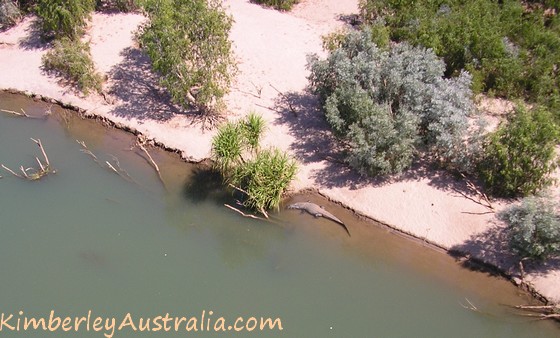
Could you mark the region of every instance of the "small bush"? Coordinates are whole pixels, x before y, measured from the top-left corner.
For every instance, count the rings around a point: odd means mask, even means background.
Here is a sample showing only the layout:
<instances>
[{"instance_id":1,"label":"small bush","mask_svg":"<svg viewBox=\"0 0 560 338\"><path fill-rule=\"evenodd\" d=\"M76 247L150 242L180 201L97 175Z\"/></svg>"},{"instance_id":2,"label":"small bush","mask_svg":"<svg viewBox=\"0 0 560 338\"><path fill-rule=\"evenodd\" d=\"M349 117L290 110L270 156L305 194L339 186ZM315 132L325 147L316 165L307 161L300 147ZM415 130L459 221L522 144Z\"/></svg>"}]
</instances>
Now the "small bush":
<instances>
[{"instance_id":1,"label":"small bush","mask_svg":"<svg viewBox=\"0 0 560 338\"><path fill-rule=\"evenodd\" d=\"M194 107L203 112L214 112L220 109L222 97L229 91L232 75L235 70L235 62L232 54L229 34L232 24L232 18L225 13L220 0L161 0L147 0L145 7L151 21L143 28L140 38L142 46L151 59L153 68L160 76L161 83L169 92L174 102L186 108Z\"/></svg>"},{"instance_id":2,"label":"small bush","mask_svg":"<svg viewBox=\"0 0 560 338\"><path fill-rule=\"evenodd\" d=\"M73 39L77 39L83 32L90 15L95 8L96 0L74 0L70 1L64 0L39 0L36 10L42 30L44 36L57 38L66 37Z\"/></svg>"},{"instance_id":3,"label":"small bush","mask_svg":"<svg viewBox=\"0 0 560 338\"><path fill-rule=\"evenodd\" d=\"M495 132L489 135L485 145L484 158L480 166L480 173L489 191L495 195L509 197L533 194L549 185L554 181L549 175L557 168L558 164L555 148L560 136L558 129L551 114L545 108L540 108L529 111L518 107L512 117Z\"/></svg>"},{"instance_id":4,"label":"small bush","mask_svg":"<svg viewBox=\"0 0 560 338\"><path fill-rule=\"evenodd\" d=\"M551 202L546 198L528 197L522 200L521 205L511 207L505 210L498 215L499 218L507 223L507 231L510 248L523 259L545 260L547 258L560 254L560 219L557 213L557 205Z\"/></svg>"},{"instance_id":5,"label":"small bush","mask_svg":"<svg viewBox=\"0 0 560 338\"><path fill-rule=\"evenodd\" d=\"M235 122L226 123L219 128L217 135L213 138L212 147L212 157L225 182L241 189L245 195L244 206L265 213L265 209L278 208L282 194L287 188L295 176L297 169L296 163L285 153L275 148L260 150L259 141L265 128L263 118L250 113L245 119Z\"/></svg>"},{"instance_id":6,"label":"small bush","mask_svg":"<svg viewBox=\"0 0 560 338\"><path fill-rule=\"evenodd\" d=\"M278 10L287 11L291 10L294 5L300 2L298 1L300 0L250 0L255 3L260 4L274 8Z\"/></svg>"},{"instance_id":7,"label":"small bush","mask_svg":"<svg viewBox=\"0 0 560 338\"><path fill-rule=\"evenodd\" d=\"M101 92L102 78L95 70L94 64L91 58L89 44L72 40L66 37L54 41L53 49L46 53L42 58L43 65L46 70L54 72L75 86L86 95L92 90L97 92Z\"/></svg>"},{"instance_id":8,"label":"small bush","mask_svg":"<svg viewBox=\"0 0 560 338\"><path fill-rule=\"evenodd\" d=\"M468 134L468 116L475 111L471 100L470 77L466 72L454 79L443 79L444 64L432 51L421 48L414 48L407 44L399 44L387 50L380 49L373 43L371 31L367 29L361 32L351 32L339 43L340 47L330 52L327 60L321 60L316 56L311 56L308 63L311 73L309 78L312 90L319 95L324 104L325 116L335 133L349 144L348 162L361 173L370 175L399 173L410 166L414 155L420 152L427 153L440 163L462 170L468 170L468 157L465 145Z\"/></svg>"},{"instance_id":9,"label":"small bush","mask_svg":"<svg viewBox=\"0 0 560 338\"><path fill-rule=\"evenodd\" d=\"M96 6L96 10L115 10L119 12L125 12L123 13L132 12L140 9L140 0L97 0Z\"/></svg>"},{"instance_id":10,"label":"small bush","mask_svg":"<svg viewBox=\"0 0 560 338\"><path fill-rule=\"evenodd\" d=\"M13 1L9 0L0 0L0 31L15 25L21 18L21 13L17 6Z\"/></svg>"}]
</instances>

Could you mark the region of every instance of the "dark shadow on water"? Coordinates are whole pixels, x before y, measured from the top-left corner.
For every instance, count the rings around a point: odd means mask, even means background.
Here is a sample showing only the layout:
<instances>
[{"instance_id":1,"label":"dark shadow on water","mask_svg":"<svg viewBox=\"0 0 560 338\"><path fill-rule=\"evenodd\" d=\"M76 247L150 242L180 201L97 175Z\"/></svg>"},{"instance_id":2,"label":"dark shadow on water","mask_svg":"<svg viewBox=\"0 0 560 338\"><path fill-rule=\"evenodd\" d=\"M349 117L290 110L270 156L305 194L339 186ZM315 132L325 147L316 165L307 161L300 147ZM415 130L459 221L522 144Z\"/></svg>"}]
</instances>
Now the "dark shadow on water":
<instances>
[{"instance_id":1,"label":"dark shadow on water","mask_svg":"<svg viewBox=\"0 0 560 338\"><path fill-rule=\"evenodd\" d=\"M194 204L201 203L210 200L216 201L216 204L223 204L225 200L229 197L224 191L223 187L221 174L211 168L205 167L195 167L191 175L183 188L183 195L186 199Z\"/></svg>"},{"instance_id":2,"label":"dark shadow on water","mask_svg":"<svg viewBox=\"0 0 560 338\"><path fill-rule=\"evenodd\" d=\"M170 119L176 114L186 113L185 111L172 103L169 94L162 88L158 84L158 79L151 69L151 63L149 57L139 49L130 47L125 49L122 53L124 60L110 71L109 76L113 84L109 90L109 94L122 102L112 113L118 116L129 118L135 118L140 120L151 119L161 121L165 121Z\"/></svg>"}]
</instances>

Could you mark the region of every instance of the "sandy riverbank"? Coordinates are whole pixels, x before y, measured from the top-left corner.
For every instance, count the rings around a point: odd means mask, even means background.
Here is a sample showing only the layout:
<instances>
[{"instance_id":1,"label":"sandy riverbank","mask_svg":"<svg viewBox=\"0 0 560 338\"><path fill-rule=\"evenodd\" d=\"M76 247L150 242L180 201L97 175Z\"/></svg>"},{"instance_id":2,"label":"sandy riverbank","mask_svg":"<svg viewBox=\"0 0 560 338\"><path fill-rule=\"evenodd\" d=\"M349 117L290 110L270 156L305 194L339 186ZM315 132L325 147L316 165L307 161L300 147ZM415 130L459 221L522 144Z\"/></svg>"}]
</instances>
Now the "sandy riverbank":
<instances>
[{"instance_id":1,"label":"sandy riverbank","mask_svg":"<svg viewBox=\"0 0 560 338\"><path fill-rule=\"evenodd\" d=\"M225 2L235 21L231 34L239 64L239 76L227 99L229 118L235 119L252 110L263 115L270 125L264 142L290 151L299 160L301 168L293 190L315 189L328 198L343 204L359 213L445 248L468 252L514 275L518 273L511 258L500 253L503 245L492 212L480 204L464 182L455 180L444 172L433 170L420 164L399 179L385 180L362 178L331 159L337 158L335 142L320 114L316 99L304 91L307 84L306 54L322 52L321 35L343 26L344 22L339 17L357 12L357 1L315 0L302 1L291 13L282 13L242 1ZM87 38L91 40L92 54L98 70L109 77L104 87L109 94L111 104L97 96L83 97L60 85L40 69L41 57L49 47L40 42L32 28L33 18L27 18L18 26L0 34L0 88L9 88L53 98L126 126L181 152L188 161L200 161L208 157L213 132L203 131L193 117L180 111L168 102L165 92L158 88L154 77L149 72L149 61L134 45L133 32L144 19L141 15L117 15L95 14ZM531 269L527 281L551 301L560 302L560 264L554 261L551 266ZM296 108L297 116L287 107L287 100ZM497 209L504 206L496 202Z\"/></svg>"}]
</instances>

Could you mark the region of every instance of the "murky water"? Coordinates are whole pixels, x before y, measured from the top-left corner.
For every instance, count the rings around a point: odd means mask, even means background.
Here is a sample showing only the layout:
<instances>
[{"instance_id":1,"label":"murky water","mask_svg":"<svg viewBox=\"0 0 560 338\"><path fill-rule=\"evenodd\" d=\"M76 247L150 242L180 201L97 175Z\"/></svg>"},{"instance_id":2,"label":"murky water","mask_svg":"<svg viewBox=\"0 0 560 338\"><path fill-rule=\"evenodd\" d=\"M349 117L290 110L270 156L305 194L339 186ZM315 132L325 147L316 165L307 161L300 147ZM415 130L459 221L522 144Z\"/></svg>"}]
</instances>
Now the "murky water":
<instances>
[{"instance_id":1,"label":"murky water","mask_svg":"<svg viewBox=\"0 0 560 338\"><path fill-rule=\"evenodd\" d=\"M270 222L247 219L222 206L232 200L220 193L218 179L193 166L182 163L176 156L153 149L149 150L160 165L167 189L163 188L154 170L134 145L134 137L123 132L102 127L95 121L83 120L68 112L53 107L53 114L47 119L25 119L0 112L0 163L12 168L37 166L34 157L41 154L29 137L40 138L57 173L34 183L20 180L2 169L0 183L0 311L4 315L0 336L45 337L62 336L62 326L54 333L22 328L25 318L48 318L51 310L61 317L86 317L77 332L74 327L63 336L99 337L112 334L116 337L156 336L226 336L234 333L208 331L201 316L211 329L224 316L226 330L239 316L280 318L283 330L241 331L236 336L334 337L559 337L560 328L553 322L535 322L514 314L509 305L530 303L530 298L502 279L460 268L450 257L395 235L371 223L358 221L347 211L321 200L341 218L351 221L352 238L335 224L290 210L275 214ZM41 115L48 106L20 96L0 94L0 109L18 110L23 107L28 114ZM94 317L115 318L117 328L129 312L137 330L139 318L152 320L151 332L134 331L132 325L124 325L121 330L104 329L94 333ZM165 316L198 318L198 332L187 332L185 321L177 329L154 331L157 316ZM105 161L125 169L127 174L120 176L109 170ZM83 152L76 140L83 141L98 160ZM89 313L91 318L89 332L85 323ZM478 311L463 308L470 302ZM10 326L16 328L20 318L20 331L11 331Z\"/></svg>"}]
</instances>

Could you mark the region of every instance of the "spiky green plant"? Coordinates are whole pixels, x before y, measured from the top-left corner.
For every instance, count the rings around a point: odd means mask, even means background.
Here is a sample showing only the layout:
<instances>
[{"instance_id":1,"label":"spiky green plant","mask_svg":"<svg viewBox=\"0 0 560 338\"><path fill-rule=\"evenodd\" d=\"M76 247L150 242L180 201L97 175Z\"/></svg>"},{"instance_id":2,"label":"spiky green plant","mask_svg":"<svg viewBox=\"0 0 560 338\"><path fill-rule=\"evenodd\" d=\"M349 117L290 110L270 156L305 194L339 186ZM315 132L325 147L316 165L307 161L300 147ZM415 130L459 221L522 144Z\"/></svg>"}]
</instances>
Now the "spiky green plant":
<instances>
[{"instance_id":1,"label":"spiky green plant","mask_svg":"<svg viewBox=\"0 0 560 338\"><path fill-rule=\"evenodd\" d=\"M256 152L258 149L259 143L265 130L265 122L262 116L258 115L254 113L250 113L241 124L243 132L244 132L246 141L251 151Z\"/></svg>"},{"instance_id":2,"label":"spiky green plant","mask_svg":"<svg viewBox=\"0 0 560 338\"><path fill-rule=\"evenodd\" d=\"M288 154L275 148L261 150L259 142L266 127L262 117L252 113L243 119L235 122L229 122L220 127L217 134L213 139L212 146L212 157L216 167L221 173L225 183L236 187L246 195L243 204L248 208L257 210L265 214L267 209L278 208L283 193L288 187L297 172L297 166L295 160L291 159Z\"/></svg>"}]
</instances>

